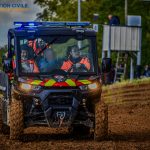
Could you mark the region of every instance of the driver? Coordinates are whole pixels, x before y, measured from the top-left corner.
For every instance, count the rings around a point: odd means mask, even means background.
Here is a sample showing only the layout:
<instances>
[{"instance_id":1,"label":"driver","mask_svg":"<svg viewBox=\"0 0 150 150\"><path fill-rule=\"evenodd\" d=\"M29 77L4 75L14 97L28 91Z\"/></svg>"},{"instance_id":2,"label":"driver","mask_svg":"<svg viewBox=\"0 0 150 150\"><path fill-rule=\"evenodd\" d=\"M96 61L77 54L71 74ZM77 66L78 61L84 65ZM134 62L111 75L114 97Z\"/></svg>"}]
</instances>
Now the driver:
<instances>
[{"instance_id":1,"label":"driver","mask_svg":"<svg viewBox=\"0 0 150 150\"><path fill-rule=\"evenodd\" d=\"M68 59L65 61L64 61L62 66L61 67L62 70L70 72L73 72L78 71L76 72L82 71L80 72L85 71L86 71L86 72L90 70L90 63L88 58L86 57L82 57L80 56L80 52L78 46L76 45L72 46L71 45L69 52L68 52L69 54Z\"/></svg>"},{"instance_id":2,"label":"driver","mask_svg":"<svg viewBox=\"0 0 150 150\"><path fill-rule=\"evenodd\" d=\"M31 72L38 73L39 71L39 70L34 60L30 59L29 58L29 50L30 50L28 46L26 45L22 45L21 48L21 65L23 72Z\"/></svg>"}]
</instances>

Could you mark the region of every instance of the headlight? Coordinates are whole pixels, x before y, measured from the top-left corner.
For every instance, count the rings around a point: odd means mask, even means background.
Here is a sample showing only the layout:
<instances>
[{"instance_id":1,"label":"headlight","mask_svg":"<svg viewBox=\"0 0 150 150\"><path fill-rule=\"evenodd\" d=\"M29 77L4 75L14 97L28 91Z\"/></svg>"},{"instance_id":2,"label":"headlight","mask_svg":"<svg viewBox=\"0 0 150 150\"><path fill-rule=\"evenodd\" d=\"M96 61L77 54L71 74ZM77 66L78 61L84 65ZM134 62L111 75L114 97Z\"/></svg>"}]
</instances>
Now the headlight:
<instances>
[{"instance_id":1,"label":"headlight","mask_svg":"<svg viewBox=\"0 0 150 150\"><path fill-rule=\"evenodd\" d=\"M35 91L39 91L41 88L41 86L39 86L32 85L25 83L21 83L20 87L22 91L23 90L27 92L32 90Z\"/></svg>"},{"instance_id":2,"label":"headlight","mask_svg":"<svg viewBox=\"0 0 150 150\"><path fill-rule=\"evenodd\" d=\"M32 85L24 83L21 83L20 87L22 90L29 91L32 89Z\"/></svg>"},{"instance_id":3,"label":"headlight","mask_svg":"<svg viewBox=\"0 0 150 150\"><path fill-rule=\"evenodd\" d=\"M88 87L90 90L94 90L98 88L98 84L96 83L91 83L93 84L89 84Z\"/></svg>"}]
</instances>

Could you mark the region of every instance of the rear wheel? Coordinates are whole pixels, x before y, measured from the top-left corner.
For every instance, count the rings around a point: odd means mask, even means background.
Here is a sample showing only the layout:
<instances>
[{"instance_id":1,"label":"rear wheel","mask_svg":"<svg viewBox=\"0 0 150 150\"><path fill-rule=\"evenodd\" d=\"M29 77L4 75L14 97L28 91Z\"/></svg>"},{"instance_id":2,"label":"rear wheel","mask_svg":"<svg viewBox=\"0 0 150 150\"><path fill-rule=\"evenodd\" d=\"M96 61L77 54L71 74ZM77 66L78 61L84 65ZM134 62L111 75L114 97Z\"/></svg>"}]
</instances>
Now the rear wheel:
<instances>
[{"instance_id":1,"label":"rear wheel","mask_svg":"<svg viewBox=\"0 0 150 150\"><path fill-rule=\"evenodd\" d=\"M10 139L16 140L20 138L20 137L23 133L24 126L23 119L23 106L22 102L13 98L10 106Z\"/></svg>"},{"instance_id":2,"label":"rear wheel","mask_svg":"<svg viewBox=\"0 0 150 150\"><path fill-rule=\"evenodd\" d=\"M94 139L98 141L101 140L106 139L108 134L108 107L105 103L101 102L96 104L95 105L95 124L94 135Z\"/></svg>"}]
</instances>

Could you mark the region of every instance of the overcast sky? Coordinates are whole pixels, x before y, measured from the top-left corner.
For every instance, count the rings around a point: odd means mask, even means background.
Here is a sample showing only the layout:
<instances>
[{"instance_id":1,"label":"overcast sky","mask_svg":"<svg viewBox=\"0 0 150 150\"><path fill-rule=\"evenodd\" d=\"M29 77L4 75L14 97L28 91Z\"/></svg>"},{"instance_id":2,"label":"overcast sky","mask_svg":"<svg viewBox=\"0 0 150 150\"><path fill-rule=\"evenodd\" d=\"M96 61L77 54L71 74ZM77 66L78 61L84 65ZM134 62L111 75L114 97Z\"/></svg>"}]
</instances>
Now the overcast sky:
<instances>
[{"instance_id":1,"label":"overcast sky","mask_svg":"<svg viewBox=\"0 0 150 150\"><path fill-rule=\"evenodd\" d=\"M0 4L5 3L3 2L8 3L14 2L18 3L18 2L19 1L19 3L24 3L24 4L27 3L29 7L29 10L18 12L15 10L0 10L0 47L5 45L6 43L7 45L7 36L8 30L9 28L13 28L14 27L13 24L14 21L34 21L36 18L36 14L39 12L41 12L41 8L38 6L34 4L33 5L34 0L5 0L0 0Z\"/></svg>"}]
</instances>

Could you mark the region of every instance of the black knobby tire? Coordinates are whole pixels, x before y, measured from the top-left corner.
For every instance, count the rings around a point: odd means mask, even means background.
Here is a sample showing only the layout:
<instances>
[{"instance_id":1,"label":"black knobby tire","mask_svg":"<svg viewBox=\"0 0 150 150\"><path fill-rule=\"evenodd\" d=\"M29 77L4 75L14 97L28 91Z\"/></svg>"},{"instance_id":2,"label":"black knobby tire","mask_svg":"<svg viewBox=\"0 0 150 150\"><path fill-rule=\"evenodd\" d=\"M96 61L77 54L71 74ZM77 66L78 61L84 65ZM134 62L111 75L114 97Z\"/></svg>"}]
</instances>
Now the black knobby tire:
<instances>
[{"instance_id":1,"label":"black knobby tire","mask_svg":"<svg viewBox=\"0 0 150 150\"><path fill-rule=\"evenodd\" d=\"M21 101L14 99L13 98L10 106L10 139L14 140L18 140L23 133L24 126L23 119L23 105Z\"/></svg>"},{"instance_id":2,"label":"black knobby tire","mask_svg":"<svg viewBox=\"0 0 150 150\"><path fill-rule=\"evenodd\" d=\"M3 106L3 98L0 98L0 132L2 132L4 134L9 134L10 132L9 125L8 127L5 123L4 125L3 118L3 112L4 114L3 109L4 109Z\"/></svg>"},{"instance_id":3,"label":"black knobby tire","mask_svg":"<svg viewBox=\"0 0 150 150\"><path fill-rule=\"evenodd\" d=\"M95 105L95 124L94 135L94 139L97 140L97 141L106 139L108 135L108 107L105 103L101 102L96 104Z\"/></svg>"}]
</instances>

